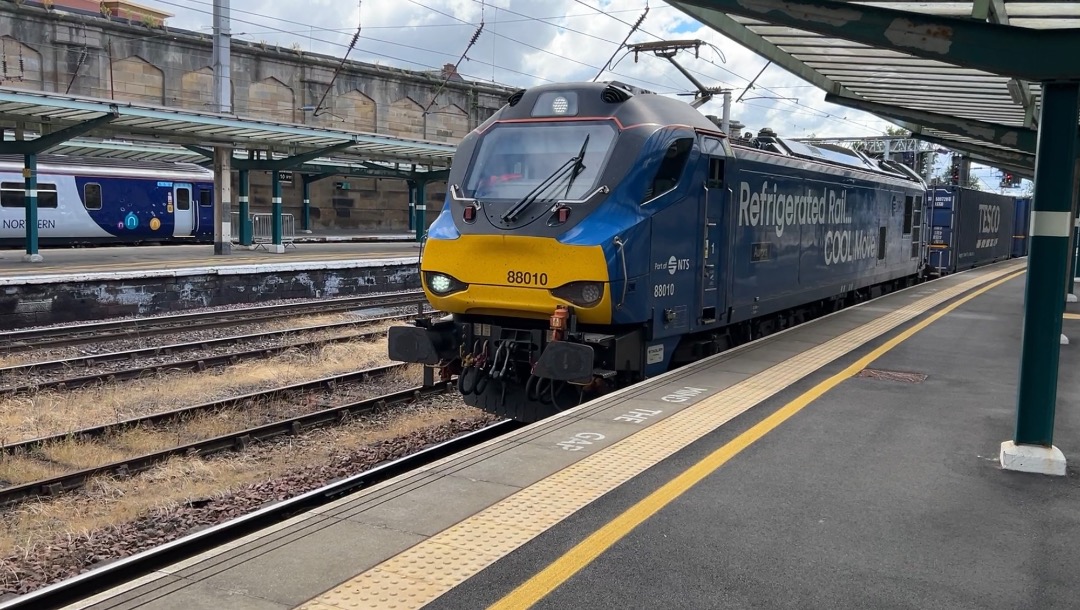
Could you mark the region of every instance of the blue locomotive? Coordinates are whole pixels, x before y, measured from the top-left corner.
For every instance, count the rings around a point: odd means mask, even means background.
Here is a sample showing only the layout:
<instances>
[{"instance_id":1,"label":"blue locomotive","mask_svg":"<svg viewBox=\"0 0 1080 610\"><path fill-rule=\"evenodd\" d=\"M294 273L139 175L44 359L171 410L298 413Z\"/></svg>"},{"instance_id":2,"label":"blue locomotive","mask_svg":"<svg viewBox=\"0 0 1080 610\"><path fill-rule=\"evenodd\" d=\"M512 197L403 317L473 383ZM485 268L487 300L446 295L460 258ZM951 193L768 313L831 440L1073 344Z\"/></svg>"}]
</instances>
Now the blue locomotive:
<instances>
[{"instance_id":1,"label":"blue locomotive","mask_svg":"<svg viewBox=\"0 0 1080 610\"><path fill-rule=\"evenodd\" d=\"M923 275L925 244L921 233L926 185L912 170L838 147L817 147L782 139L768 130L734 142L689 104L616 83L549 84L516 92L502 109L463 140L457 151L449 179L447 200L423 244L421 267L422 286L433 307L450 315L390 329L388 349L391 359L438 366L446 379L455 374L467 404L521 421L534 421L593 397L847 305L917 283Z\"/></svg>"},{"instance_id":2,"label":"blue locomotive","mask_svg":"<svg viewBox=\"0 0 1080 610\"><path fill-rule=\"evenodd\" d=\"M38 162L38 219L39 243L44 246L63 246L92 244L185 243L211 243L214 235L213 214L213 172L198 165L112 159L84 159L54 155L40 155ZM21 247L25 244L25 198L22 157L0 157L0 246Z\"/></svg>"}]
</instances>

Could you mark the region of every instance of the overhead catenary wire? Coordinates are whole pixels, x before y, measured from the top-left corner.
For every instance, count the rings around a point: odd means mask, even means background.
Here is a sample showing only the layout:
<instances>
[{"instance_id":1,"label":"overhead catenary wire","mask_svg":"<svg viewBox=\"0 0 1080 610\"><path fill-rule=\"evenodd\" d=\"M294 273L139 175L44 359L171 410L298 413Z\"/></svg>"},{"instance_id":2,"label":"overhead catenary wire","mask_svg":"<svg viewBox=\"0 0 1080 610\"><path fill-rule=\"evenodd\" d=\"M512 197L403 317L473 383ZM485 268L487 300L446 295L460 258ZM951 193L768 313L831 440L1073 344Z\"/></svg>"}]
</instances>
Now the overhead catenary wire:
<instances>
[{"instance_id":1,"label":"overhead catenary wire","mask_svg":"<svg viewBox=\"0 0 1080 610\"><path fill-rule=\"evenodd\" d=\"M424 108L423 113L427 114L431 107L435 102L439 94L448 82L452 75L456 74L461 62L466 59L469 51L475 44L481 35L485 25L482 11L480 24L470 39L465 49L462 53L458 60L454 65L453 70L446 70L443 80L433 95L427 106Z\"/></svg>"},{"instance_id":2,"label":"overhead catenary wire","mask_svg":"<svg viewBox=\"0 0 1080 610\"><path fill-rule=\"evenodd\" d=\"M871 127L844 116L834 115L791 99L775 99L783 104L799 108L803 113L821 117L828 120L857 126L864 129L877 132L880 128ZM560 19L564 17L532 17L503 7L502 12L522 17L520 20L504 19L502 23L536 21L570 32L607 42L614 45L619 43L561 24L551 23L548 19ZM441 69L423 62L365 49L357 47L357 50L369 55L435 70ZM638 9L628 9L613 11L603 11L581 0L573 0L593 12L610 17L629 26L634 25L620 18L614 13L633 12ZM449 56L453 55L441 51L409 45L390 40L382 40L362 35L360 40L367 40ZM497 66L494 61L489 64L492 68L546 82L553 82L551 79L507 67ZM639 82L658 88L657 93L675 93L670 87L627 75L617 74L615 75L628 80ZM475 26L476 24L427 6L418 2L412 2L419 6L450 18L456 22L453 26ZM273 32L285 34L293 34L289 30L270 26L264 23L235 19L236 21L265 28ZM497 32L497 37L562 58L559 55ZM703 57L699 59L744 81L750 80L704 57ZM210 12L192 6L164 0L157 0L161 3L207 14ZM343 43L327 40L317 39L315 41L334 46L345 47ZM487 77L480 77L462 72L463 77L480 81L487 80ZM596 69L600 68L570 58L569 61ZM194 4L211 5L205 0L187 0ZM716 78L690 68L690 71L710 79ZM640 28L643 34L659 39L657 35ZM759 89L775 93L771 88L759 85ZM416 24L416 27L436 26L441 24ZM589 14L567 15L567 17L585 17ZM250 11L236 10L242 13L264 15ZM295 23L296 26L314 27L309 24ZM672 8L665 4L659 8ZM472 0L479 3L483 0ZM373 29L371 25L366 29ZM323 27L317 30L324 31ZM477 62L484 64L488 62Z\"/></svg>"},{"instance_id":3,"label":"overhead catenary wire","mask_svg":"<svg viewBox=\"0 0 1080 610\"><path fill-rule=\"evenodd\" d=\"M350 52L355 48L362 30L362 19L361 15L362 9L362 0L358 0L358 22L356 31L343 55L339 64L331 78L322 96L319 101L315 106L313 113L315 117L319 116L321 110L327 96L332 89L340 72L344 67Z\"/></svg>"},{"instance_id":4,"label":"overhead catenary wire","mask_svg":"<svg viewBox=\"0 0 1080 610\"><path fill-rule=\"evenodd\" d=\"M642 14L632 27L624 39L616 48L611 56L593 79L592 82L595 82L611 64L612 61L621 49L625 46L629 39L638 29L647 17L649 10L650 9L647 3Z\"/></svg>"}]
</instances>

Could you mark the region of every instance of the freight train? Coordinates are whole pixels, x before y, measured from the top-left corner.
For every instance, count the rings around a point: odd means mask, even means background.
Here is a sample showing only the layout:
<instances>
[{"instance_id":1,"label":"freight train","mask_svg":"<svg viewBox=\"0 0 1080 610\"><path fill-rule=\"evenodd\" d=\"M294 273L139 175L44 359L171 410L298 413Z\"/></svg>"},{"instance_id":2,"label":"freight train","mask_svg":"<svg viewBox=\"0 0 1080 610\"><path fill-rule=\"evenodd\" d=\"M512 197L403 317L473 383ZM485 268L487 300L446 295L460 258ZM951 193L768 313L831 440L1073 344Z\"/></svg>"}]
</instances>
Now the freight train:
<instances>
[{"instance_id":1,"label":"freight train","mask_svg":"<svg viewBox=\"0 0 1080 610\"><path fill-rule=\"evenodd\" d=\"M916 284L927 277L998 259L997 254L967 256L990 243L983 238L968 242L969 218L958 203L975 196L954 191L954 207L927 205L928 186L907 166L870 159L860 152L832 146L809 146L762 129L756 137L729 138L692 106L619 83L547 84L516 92L497 113L462 140L450 171L446 201L421 246L420 283L433 307L447 315L389 329L388 352L393 361L429 364L457 382L465 403L518 421L535 421L596 396L852 304ZM987 217L984 203L976 203L979 229L989 228L1012 244L1012 207ZM945 265L928 265L927 228L957 256ZM954 212L957 220L946 232L943 223Z\"/></svg>"},{"instance_id":2,"label":"freight train","mask_svg":"<svg viewBox=\"0 0 1080 610\"><path fill-rule=\"evenodd\" d=\"M181 243L212 243L214 234L213 215L213 172L193 164L104 159L83 159L53 155L40 155L37 164L38 216L38 232L40 245L63 246L98 244ZM25 243L25 190L22 157L0 156L0 247L22 247Z\"/></svg>"},{"instance_id":3,"label":"freight train","mask_svg":"<svg viewBox=\"0 0 1080 610\"><path fill-rule=\"evenodd\" d=\"M436 366L445 380L455 377L467 404L520 421L535 421L588 399L848 305L918 283L927 273L924 223L926 184L906 166L871 159L856 151L784 140L771 131L733 141L689 104L617 83L547 84L514 93L504 107L460 142L449 177L447 200L422 244L420 274L427 299L446 316L389 329L388 353L392 360Z\"/></svg>"}]
</instances>

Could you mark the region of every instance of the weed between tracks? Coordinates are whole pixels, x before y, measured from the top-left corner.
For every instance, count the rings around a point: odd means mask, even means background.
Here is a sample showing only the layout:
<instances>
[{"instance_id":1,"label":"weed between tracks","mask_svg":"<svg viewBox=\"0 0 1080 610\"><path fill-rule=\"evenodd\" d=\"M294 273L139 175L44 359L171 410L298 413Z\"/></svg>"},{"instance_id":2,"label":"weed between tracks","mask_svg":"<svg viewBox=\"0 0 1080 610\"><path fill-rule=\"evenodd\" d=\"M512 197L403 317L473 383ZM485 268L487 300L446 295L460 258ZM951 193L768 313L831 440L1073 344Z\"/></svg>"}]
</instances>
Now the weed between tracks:
<instances>
[{"instance_id":1,"label":"weed between tracks","mask_svg":"<svg viewBox=\"0 0 1080 610\"><path fill-rule=\"evenodd\" d=\"M33 438L69 433L92 426L113 423L131 418L225 398L238 394L267 389L387 364L385 340L331 344L313 351L291 350L265 360L251 361L200 373L170 372L166 365L162 374L131 381L71 391L48 391L0 400L0 443L10 443ZM391 323L365 326L364 331L384 331ZM0 479L13 482L0 471Z\"/></svg>"},{"instance_id":2,"label":"weed between tracks","mask_svg":"<svg viewBox=\"0 0 1080 610\"><path fill-rule=\"evenodd\" d=\"M25 504L0 516L0 583L8 592L22 587L14 580L25 578L41 584L40 573L49 572L53 579L64 576L56 570L76 572L90 563L131 553L150 544L161 543L161 536L176 537L186 527L209 524L256 507L263 502L288 497L372 465L380 453L420 449L419 440L449 426L476 427L495 418L462 405L458 396L442 395L337 427L322 429L257 446L239 455L224 455L208 459L179 458L129 479L99 478L81 493ZM213 515L191 518L191 507L211 502ZM389 450L402 442L419 444Z\"/></svg>"},{"instance_id":3,"label":"weed between tracks","mask_svg":"<svg viewBox=\"0 0 1080 610\"><path fill-rule=\"evenodd\" d=\"M233 328L207 329L187 331L181 328L169 334L121 339L110 339L101 343L90 343L72 346L54 347L15 353L0 356L0 367L15 366L30 363L73 358L96 354L108 353L141 347L165 346L179 343L223 337L238 334L247 334L266 333L302 327L315 327L357 320L357 314L344 313L322 314L268 321L240 326Z\"/></svg>"}]
</instances>

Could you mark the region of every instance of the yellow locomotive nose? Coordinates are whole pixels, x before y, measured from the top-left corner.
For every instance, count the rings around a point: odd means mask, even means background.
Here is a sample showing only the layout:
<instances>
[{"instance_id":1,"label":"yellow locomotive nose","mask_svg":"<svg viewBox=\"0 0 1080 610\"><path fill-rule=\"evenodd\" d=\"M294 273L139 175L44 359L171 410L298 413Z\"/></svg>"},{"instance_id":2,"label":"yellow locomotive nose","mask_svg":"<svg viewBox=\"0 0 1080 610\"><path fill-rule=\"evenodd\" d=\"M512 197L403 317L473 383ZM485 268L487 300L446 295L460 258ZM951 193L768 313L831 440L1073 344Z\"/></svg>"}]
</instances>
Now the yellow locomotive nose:
<instances>
[{"instance_id":1,"label":"yellow locomotive nose","mask_svg":"<svg viewBox=\"0 0 1080 610\"><path fill-rule=\"evenodd\" d=\"M558 305L572 305L580 323L608 325L611 321L611 302L608 271L602 246L567 245L550 238L507 235L463 235L453 240L430 239L425 243L421 265L423 288L433 307L451 313L547 319Z\"/></svg>"}]
</instances>

